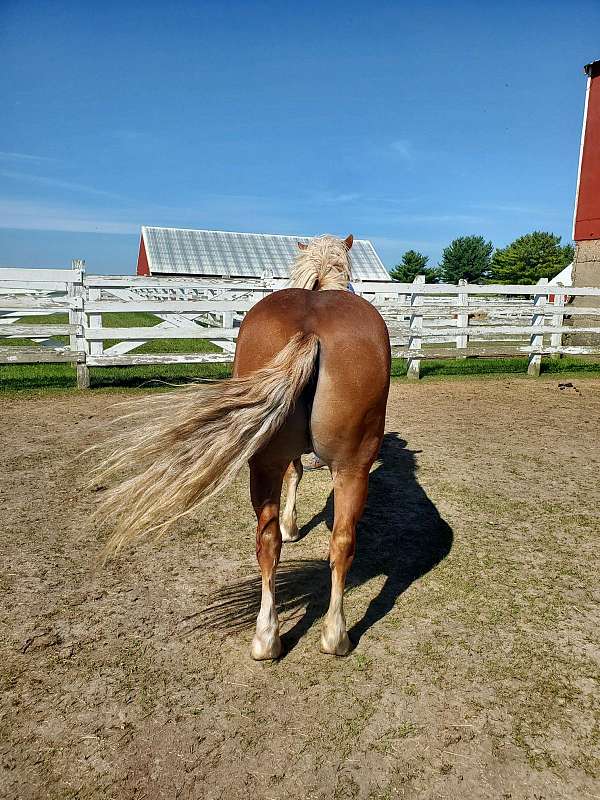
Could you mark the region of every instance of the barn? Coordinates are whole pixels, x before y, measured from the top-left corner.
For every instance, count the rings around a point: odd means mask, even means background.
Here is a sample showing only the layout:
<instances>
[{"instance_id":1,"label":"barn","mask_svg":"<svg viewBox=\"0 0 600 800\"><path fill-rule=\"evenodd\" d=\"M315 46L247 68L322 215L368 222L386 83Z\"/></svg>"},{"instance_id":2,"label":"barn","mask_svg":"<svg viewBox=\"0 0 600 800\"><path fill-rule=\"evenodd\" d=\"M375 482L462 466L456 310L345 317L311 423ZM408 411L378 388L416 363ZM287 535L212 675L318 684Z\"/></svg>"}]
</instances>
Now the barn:
<instances>
[{"instance_id":1,"label":"barn","mask_svg":"<svg viewBox=\"0 0 600 800\"><path fill-rule=\"evenodd\" d=\"M573 231L573 237L575 241L575 254L572 273L572 285L580 287L600 287L600 59L585 65L584 70L587 77L587 87L583 120ZM568 337L568 344L596 345L599 338L596 334L580 334ZM597 308L600 304L599 297L579 297L573 302L576 306ZM596 315L588 317L581 315L574 318L573 327L593 326L598 323Z\"/></svg>"},{"instance_id":2,"label":"barn","mask_svg":"<svg viewBox=\"0 0 600 800\"><path fill-rule=\"evenodd\" d=\"M142 226L136 274L143 276L193 277L250 279L288 278L290 265L298 251L297 242L307 242L310 237L303 236L264 234ZM390 281L390 276L369 240L355 240L350 254L353 279L359 281Z\"/></svg>"},{"instance_id":3,"label":"barn","mask_svg":"<svg viewBox=\"0 0 600 800\"><path fill-rule=\"evenodd\" d=\"M587 77L587 86L581 143L574 222L573 238L577 242L596 241L600 240L600 59L585 66L584 70Z\"/></svg>"}]
</instances>

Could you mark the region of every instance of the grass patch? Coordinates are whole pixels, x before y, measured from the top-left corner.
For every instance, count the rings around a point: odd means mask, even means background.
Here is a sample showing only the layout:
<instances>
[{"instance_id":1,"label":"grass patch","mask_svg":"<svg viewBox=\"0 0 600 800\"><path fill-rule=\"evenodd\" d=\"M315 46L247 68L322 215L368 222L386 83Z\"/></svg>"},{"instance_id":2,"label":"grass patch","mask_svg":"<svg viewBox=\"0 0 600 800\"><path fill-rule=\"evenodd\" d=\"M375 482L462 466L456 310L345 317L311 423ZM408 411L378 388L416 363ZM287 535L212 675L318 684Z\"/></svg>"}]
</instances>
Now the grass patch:
<instances>
[{"instance_id":1,"label":"grass patch","mask_svg":"<svg viewBox=\"0 0 600 800\"><path fill-rule=\"evenodd\" d=\"M91 388L139 388L153 381L158 386L165 383L185 383L202 378L223 378L231 375L231 364L183 364L122 367L90 368ZM22 364L0 365L0 391L42 391L76 388L76 373L74 365L43 363L39 364ZM130 352L137 354L187 353L201 353L222 352L221 348L205 339L170 339L150 341ZM153 327L162 321L153 314L145 312L111 312L103 314L103 325L107 327ZM38 316L30 319L28 324L50 325L68 324L68 315L63 313ZM2 345L21 347L42 346L28 338L2 339ZM68 336L55 336L58 342L67 345L69 340ZM119 340L104 340L105 350Z\"/></svg>"},{"instance_id":2,"label":"grass patch","mask_svg":"<svg viewBox=\"0 0 600 800\"><path fill-rule=\"evenodd\" d=\"M221 352L221 348L215 345L211 341L202 339L168 339L149 341L130 352L138 354ZM163 322L155 315L148 312L110 312L102 314L102 322L104 327L126 328L133 327L152 327ZM68 315L62 313L32 317L22 321L23 324L39 325L68 324ZM1 344L11 346L37 346L31 339L3 339ZM54 339L62 344L67 345L70 337L57 335ZM121 340L104 340L104 349L109 348ZM190 326L195 324L190 321Z\"/></svg>"},{"instance_id":3,"label":"grass patch","mask_svg":"<svg viewBox=\"0 0 600 800\"><path fill-rule=\"evenodd\" d=\"M90 368L91 388L151 388L153 384L158 388L165 383L182 384L202 378L216 379L230 377L232 365L228 363L212 364L180 364ZM76 387L75 367L69 364L13 364L0 366L0 391L21 391L71 389ZM482 377L504 375L526 375L527 359L478 359L435 361L423 361L421 365L422 379ZM542 362L542 374L572 377L587 375L600 377L600 362L573 358ZM191 340L198 346L195 351L186 345L189 340L172 340L148 343L159 347L152 350L140 349L135 352L202 352L204 347L213 347L210 342ZM406 361L402 359L392 359L392 377L401 379L406 377ZM31 344L24 339L21 344Z\"/></svg>"},{"instance_id":4,"label":"grass patch","mask_svg":"<svg viewBox=\"0 0 600 800\"><path fill-rule=\"evenodd\" d=\"M512 358L481 359L477 358L433 360L422 360L420 369L421 379L436 377L462 377L494 375L504 375L527 374L528 360L525 356ZM569 357L558 359L542 359L541 374L572 375L584 374L593 375L600 375L600 360ZM403 359L392 359L392 377L405 377L407 370L407 361Z\"/></svg>"},{"instance_id":5,"label":"grass patch","mask_svg":"<svg viewBox=\"0 0 600 800\"><path fill-rule=\"evenodd\" d=\"M221 348L215 345L211 341L202 339L181 339L151 340L130 352L137 354L187 353L208 352L221 352ZM146 312L111 312L102 315L103 327L153 327L163 321L153 314ZM104 349L109 348L120 340L104 340ZM190 320L190 328L195 324Z\"/></svg>"},{"instance_id":6,"label":"grass patch","mask_svg":"<svg viewBox=\"0 0 600 800\"><path fill-rule=\"evenodd\" d=\"M185 364L90 368L91 387L95 389L110 388L151 388L153 383L157 387L161 387L164 383L183 384L202 378L216 379L229 377L231 373L231 364L220 363L216 364ZM76 388L76 368L69 364L16 364L14 365L0 365L0 391L28 391L70 389Z\"/></svg>"}]
</instances>

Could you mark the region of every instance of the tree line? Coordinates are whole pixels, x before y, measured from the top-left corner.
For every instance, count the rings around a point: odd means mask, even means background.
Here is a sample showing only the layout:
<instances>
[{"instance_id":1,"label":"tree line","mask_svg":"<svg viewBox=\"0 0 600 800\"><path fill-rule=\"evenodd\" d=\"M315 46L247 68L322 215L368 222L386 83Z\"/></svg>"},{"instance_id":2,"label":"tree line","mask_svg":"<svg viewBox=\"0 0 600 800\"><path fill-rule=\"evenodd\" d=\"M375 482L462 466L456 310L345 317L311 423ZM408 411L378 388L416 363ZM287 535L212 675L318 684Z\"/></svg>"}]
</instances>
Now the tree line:
<instances>
[{"instance_id":1,"label":"tree line","mask_svg":"<svg viewBox=\"0 0 600 800\"><path fill-rule=\"evenodd\" d=\"M443 251L442 258L437 267L428 267L428 256L411 249L404 253L400 262L390 272L392 279L402 282L412 282L417 275L424 275L427 283L456 283L461 279L474 283L535 284L541 278L552 278L573 261L574 251L572 244L561 245L561 237L547 232L535 231L518 238L504 248L494 248L492 241L486 241L484 237L474 235L455 238Z\"/></svg>"}]
</instances>

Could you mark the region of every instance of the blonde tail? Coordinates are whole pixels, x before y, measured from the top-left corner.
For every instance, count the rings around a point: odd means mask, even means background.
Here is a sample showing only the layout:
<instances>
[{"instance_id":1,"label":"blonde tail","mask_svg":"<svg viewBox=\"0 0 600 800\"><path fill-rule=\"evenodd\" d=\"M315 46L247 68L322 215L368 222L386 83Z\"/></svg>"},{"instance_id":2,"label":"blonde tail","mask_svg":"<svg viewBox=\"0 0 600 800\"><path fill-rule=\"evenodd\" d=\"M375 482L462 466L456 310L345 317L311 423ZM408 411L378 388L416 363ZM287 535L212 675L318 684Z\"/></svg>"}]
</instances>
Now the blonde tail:
<instances>
[{"instance_id":1,"label":"blonde tail","mask_svg":"<svg viewBox=\"0 0 600 800\"><path fill-rule=\"evenodd\" d=\"M134 539L150 535L160 536L177 520L189 513L232 481L247 461L269 441L285 420L311 376L318 353L318 339L315 335L298 333L265 367L245 377L233 378L213 384L200 385L138 401L135 411L124 419L133 417L143 423L133 432L127 431L109 442L113 453L98 467L95 480L99 482L124 469L136 468L137 474L106 492L97 514L115 527L104 549L105 558L115 553Z\"/></svg>"}]
</instances>

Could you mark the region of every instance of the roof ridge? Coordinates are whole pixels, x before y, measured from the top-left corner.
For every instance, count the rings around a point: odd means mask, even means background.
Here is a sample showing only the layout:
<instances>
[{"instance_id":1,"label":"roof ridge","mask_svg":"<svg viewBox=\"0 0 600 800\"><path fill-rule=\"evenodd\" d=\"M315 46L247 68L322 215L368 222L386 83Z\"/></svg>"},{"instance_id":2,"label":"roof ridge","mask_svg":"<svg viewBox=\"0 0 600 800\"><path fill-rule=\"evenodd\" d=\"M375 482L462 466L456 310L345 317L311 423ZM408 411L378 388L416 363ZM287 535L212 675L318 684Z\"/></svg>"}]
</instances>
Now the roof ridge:
<instances>
[{"instance_id":1,"label":"roof ridge","mask_svg":"<svg viewBox=\"0 0 600 800\"><path fill-rule=\"evenodd\" d=\"M220 233L249 236L265 236L283 238L306 239L317 238L318 235L294 234L280 234L260 232L254 232L234 231L215 229L194 229L166 226L150 226L142 225L141 229L166 230L191 232L214 233ZM354 242L368 243L372 245L371 240L355 238Z\"/></svg>"}]
</instances>

